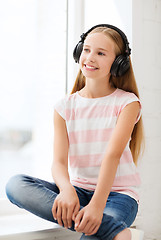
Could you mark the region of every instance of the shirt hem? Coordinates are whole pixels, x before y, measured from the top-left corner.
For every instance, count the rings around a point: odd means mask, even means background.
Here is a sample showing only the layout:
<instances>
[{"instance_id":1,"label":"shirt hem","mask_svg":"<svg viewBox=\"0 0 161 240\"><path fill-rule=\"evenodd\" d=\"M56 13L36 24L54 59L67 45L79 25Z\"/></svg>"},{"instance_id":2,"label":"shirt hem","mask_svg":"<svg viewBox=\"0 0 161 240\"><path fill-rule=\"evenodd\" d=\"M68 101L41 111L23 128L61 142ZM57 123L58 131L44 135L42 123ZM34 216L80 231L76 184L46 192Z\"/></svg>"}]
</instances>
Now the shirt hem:
<instances>
[{"instance_id":1,"label":"shirt hem","mask_svg":"<svg viewBox=\"0 0 161 240\"><path fill-rule=\"evenodd\" d=\"M136 192L133 194L130 193L126 191L121 191L113 190L112 187L110 192L114 192L127 195L128 196L132 198L139 204L139 197L137 192ZM91 187L87 187L83 184L77 183L75 181L71 181L71 184L77 187L82 188L89 191L95 191L95 190L94 186L93 188Z\"/></svg>"}]
</instances>

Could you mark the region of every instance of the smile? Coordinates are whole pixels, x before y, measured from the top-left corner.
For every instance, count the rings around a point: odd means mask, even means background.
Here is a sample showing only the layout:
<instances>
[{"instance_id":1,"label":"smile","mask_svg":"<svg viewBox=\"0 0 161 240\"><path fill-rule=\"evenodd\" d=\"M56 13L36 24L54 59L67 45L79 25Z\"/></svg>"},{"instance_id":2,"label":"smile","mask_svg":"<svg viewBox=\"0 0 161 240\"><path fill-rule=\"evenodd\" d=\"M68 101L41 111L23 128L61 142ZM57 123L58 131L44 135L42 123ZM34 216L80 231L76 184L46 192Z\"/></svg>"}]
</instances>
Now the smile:
<instances>
[{"instance_id":1,"label":"smile","mask_svg":"<svg viewBox=\"0 0 161 240\"><path fill-rule=\"evenodd\" d=\"M90 65L84 64L85 68L91 70L96 70L99 69L95 67Z\"/></svg>"}]
</instances>

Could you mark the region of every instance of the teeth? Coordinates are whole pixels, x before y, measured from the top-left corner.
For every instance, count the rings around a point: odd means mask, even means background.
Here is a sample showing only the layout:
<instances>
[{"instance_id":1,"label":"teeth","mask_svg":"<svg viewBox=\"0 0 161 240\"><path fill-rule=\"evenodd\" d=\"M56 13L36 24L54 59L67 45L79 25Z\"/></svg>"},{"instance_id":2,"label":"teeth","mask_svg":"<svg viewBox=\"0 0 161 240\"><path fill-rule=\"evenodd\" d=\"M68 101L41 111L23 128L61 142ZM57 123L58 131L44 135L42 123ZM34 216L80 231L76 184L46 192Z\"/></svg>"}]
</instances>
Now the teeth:
<instances>
[{"instance_id":1,"label":"teeth","mask_svg":"<svg viewBox=\"0 0 161 240\"><path fill-rule=\"evenodd\" d=\"M88 68L91 69L96 69L96 68L88 65L84 65Z\"/></svg>"}]
</instances>

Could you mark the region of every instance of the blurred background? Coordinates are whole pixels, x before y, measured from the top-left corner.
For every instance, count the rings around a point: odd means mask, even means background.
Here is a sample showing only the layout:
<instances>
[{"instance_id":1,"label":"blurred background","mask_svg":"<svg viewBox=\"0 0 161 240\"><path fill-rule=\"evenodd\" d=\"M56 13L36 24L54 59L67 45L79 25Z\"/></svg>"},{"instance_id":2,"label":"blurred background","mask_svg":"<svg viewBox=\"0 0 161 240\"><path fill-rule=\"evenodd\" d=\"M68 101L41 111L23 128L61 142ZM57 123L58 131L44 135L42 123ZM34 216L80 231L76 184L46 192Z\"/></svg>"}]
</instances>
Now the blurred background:
<instances>
[{"instance_id":1,"label":"blurred background","mask_svg":"<svg viewBox=\"0 0 161 240\"><path fill-rule=\"evenodd\" d=\"M143 107L143 116L146 146L144 155L139 162L139 169L142 179L142 184L140 193L141 197L139 212L135 227L145 230L145 240L161 240L161 208L160 204L161 192L161 153L160 149L161 141L161 83L160 79L161 73L161 0L76 0L63 0L59 1L53 0L0 0L0 201L8 201L5 194L5 184L11 176L18 173L24 173L52 181L51 172L53 137L53 111L55 103L71 90L79 68L74 62L72 55L74 47L79 40L81 34L96 24L107 23L115 25L123 30L127 36L132 50L132 61Z\"/></svg>"}]
</instances>

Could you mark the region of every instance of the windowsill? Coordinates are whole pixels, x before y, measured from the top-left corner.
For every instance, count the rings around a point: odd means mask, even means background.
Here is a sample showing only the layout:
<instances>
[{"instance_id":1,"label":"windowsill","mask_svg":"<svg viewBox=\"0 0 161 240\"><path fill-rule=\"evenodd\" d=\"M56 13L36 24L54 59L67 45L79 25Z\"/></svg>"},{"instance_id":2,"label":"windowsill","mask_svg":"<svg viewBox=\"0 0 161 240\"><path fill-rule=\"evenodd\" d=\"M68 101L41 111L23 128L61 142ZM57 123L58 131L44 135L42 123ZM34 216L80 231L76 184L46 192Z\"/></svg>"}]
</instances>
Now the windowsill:
<instances>
[{"instance_id":1,"label":"windowsill","mask_svg":"<svg viewBox=\"0 0 161 240\"><path fill-rule=\"evenodd\" d=\"M42 240L56 239L55 240L59 239L64 240L62 239L69 240L76 240L80 239L81 234L67 230L54 223L46 221L40 218L29 213L24 214L14 215L0 217L0 240L33 240L37 239Z\"/></svg>"},{"instance_id":2,"label":"windowsill","mask_svg":"<svg viewBox=\"0 0 161 240\"><path fill-rule=\"evenodd\" d=\"M0 200L0 239L7 240L32 240L37 239L41 240L46 239L64 239L68 240L78 239L80 238L80 234L65 229L54 223L47 221L28 212L15 206L5 199L6 200Z\"/></svg>"},{"instance_id":3,"label":"windowsill","mask_svg":"<svg viewBox=\"0 0 161 240\"><path fill-rule=\"evenodd\" d=\"M0 217L0 236L4 236L12 234L23 233L28 232L41 231L46 229L61 228L56 224L46 221L32 214L28 213L24 214L21 214L4 216Z\"/></svg>"}]
</instances>

